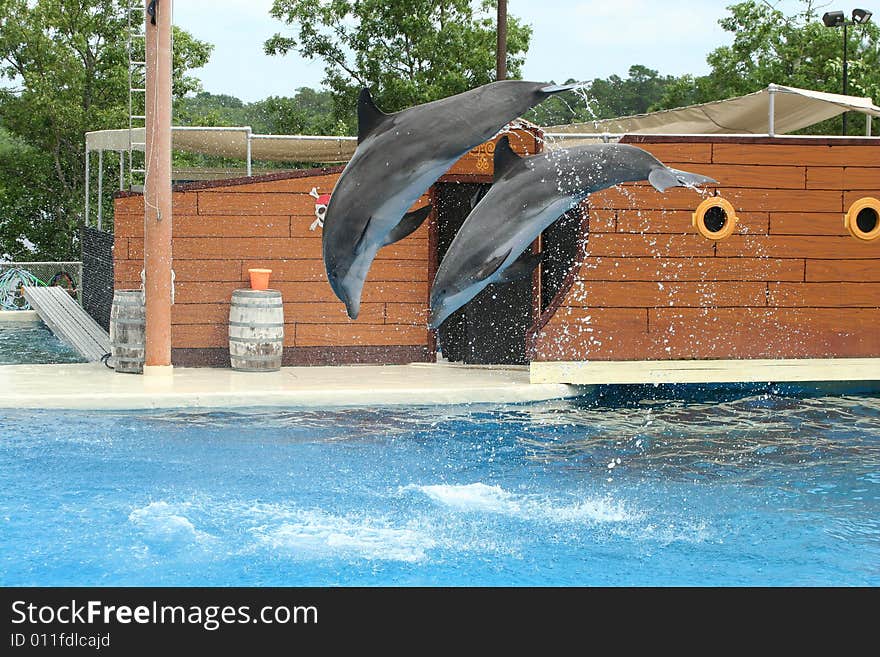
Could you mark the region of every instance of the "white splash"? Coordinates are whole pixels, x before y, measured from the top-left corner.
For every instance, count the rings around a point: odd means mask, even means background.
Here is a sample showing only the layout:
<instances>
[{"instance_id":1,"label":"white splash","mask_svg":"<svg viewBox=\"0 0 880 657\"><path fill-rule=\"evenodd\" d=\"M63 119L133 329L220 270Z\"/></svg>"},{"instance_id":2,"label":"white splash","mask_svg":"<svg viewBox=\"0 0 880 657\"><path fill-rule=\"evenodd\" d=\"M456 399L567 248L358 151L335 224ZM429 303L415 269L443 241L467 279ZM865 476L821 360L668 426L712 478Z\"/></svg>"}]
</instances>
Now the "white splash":
<instances>
[{"instance_id":1,"label":"white splash","mask_svg":"<svg viewBox=\"0 0 880 657\"><path fill-rule=\"evenodd\" d=\"M143 507L134 509L128 516L128 520L142 531L148 539L165 543L202 543L216 539L212 535L197 529L194 525L185 515L181 515L182 510L163 501L151 503Z\"/></svg>"},{"instance_id":2,"label":"white splash","mask_svg":"<svg viewBox=\"0 0 880 657\"><path fill-rule=\"evenodd\" d=\"M276 526L255 528L254 532L259 542L273 550L294 558L315 559L331 556L358 559L415 562L427 559L427 551L436 546L436 540L416 526L408 527L394 527L386 519L351 516L336 516L317 511L301 511L294 514L296 518Z\"/></svg>"},{"instance_id":3,"label":"white splash","mask_svg":"<svg viewBox=\"0 0 880 657\"><path fill-rule=\"evenodd\" d=\"M641 516L626 509L621 503L609 498L588 498L568 503L537 495L511 493L496 485L488 485L479 482L463 485L411 485L403 487L401 491L418 491L435 502L453 510L471 513L490 513L514 517L527 520L563 523L616 523L638 520Z\"/></svg>"}]
</instances>

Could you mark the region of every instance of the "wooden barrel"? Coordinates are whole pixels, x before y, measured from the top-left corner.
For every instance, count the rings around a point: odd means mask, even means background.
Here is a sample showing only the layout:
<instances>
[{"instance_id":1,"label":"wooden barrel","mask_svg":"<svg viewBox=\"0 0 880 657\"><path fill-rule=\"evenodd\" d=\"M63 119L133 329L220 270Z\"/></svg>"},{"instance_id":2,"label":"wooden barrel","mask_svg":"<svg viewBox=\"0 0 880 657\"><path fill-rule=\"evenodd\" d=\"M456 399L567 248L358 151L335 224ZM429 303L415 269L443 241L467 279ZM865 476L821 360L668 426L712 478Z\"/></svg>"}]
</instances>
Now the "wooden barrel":
<instances>
[{"instance_id":1,"label":"wooden barrel","mask_svg":"<svg viewBox=\"0 0 880 657\"><path fill-rule=\"evenodd\" d=\"M263 290L239 289L233 291L229 319L229 344L231 365L233 369L241 371L276 371L280 369L282 360L284 327L282 296L279 290Z\"/></svg>"},{"instance_id":2,"label":"wooden barrel","mask_svg":"<svg viewBox=\"0 0 880 657\"><path fill-rule=\"evenodd\" d=\"M143 298L140 290L115 290L111 307L110 332L112 364L116 372L135 373L142 374L145 356L145 314Z\"/></svg>"}]
</instances>

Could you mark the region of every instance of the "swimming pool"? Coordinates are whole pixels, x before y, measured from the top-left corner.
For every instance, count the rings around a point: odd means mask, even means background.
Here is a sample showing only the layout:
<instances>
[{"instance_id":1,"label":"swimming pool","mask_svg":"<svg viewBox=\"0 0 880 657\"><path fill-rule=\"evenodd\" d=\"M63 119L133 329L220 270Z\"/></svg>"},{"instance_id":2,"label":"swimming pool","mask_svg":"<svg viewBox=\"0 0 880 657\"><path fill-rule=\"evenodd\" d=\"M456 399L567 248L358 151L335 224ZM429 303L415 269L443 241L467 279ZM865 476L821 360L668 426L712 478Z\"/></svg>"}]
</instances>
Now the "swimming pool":
<instances>
[{"instance_id":1,"label":"swimming pool","mask_svg":"<svg viewBox=\"0 0 880 657\"><path fill-rule=\"evenodd\" d=\"M664 400L665 389L629 388L629 396L510 405L326 410L252 409L246 411L58 412L10 411L0 418L0 472L5 473L0 502L0 583L7 585L394 585L880 585L880 396L807 397L714 388L688 399Z\"/></svg>"},{"instance_id":2,"label":"swimming pool","mask_svg":"<svg viewBox=\"0 0 880 657\"><path fill-rule=\"evenodd\" d=\"M47 327L43 322L0 322L0 365L19 364L48 364L85 362L83 358L72 348L57 338Z\"/></svg>"}]
</instances>

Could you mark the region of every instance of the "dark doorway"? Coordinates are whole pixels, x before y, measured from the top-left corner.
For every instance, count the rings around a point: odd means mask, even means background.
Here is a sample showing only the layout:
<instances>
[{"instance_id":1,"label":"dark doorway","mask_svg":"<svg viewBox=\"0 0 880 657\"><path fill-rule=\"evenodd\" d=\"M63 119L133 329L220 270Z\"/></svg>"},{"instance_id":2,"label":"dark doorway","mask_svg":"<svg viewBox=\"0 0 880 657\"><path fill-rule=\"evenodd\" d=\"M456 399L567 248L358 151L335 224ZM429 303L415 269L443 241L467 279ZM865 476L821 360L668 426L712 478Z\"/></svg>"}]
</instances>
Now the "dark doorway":
<instances>
[{"instance_id":1,"label":"dark doorway","mask_svg":"<svg viewBox=\"0 0 880 657\"><path fill-rule=\"evenodd\" d=\"M471 301L447 319L438 330L438 346L446 360L471 364L526 364L526 333L532 321L532 280L527 278L510 283L490 285ZM438 262L441 262L455 235L470 212L475 195L489 186L475 183L441 183L436 186L438 233Z\"/></svg>"},{"instance_id":2,"label":"dark doorway","mask_svg":"<svg viewBox=\"0 0 880 657\"><path fill-rule=\"evenodd\" d=\"M543 257L541 267L541 313L545 311L562 287L578 257L581 237L582 211L579 207L575 207L550 226L543 232L541 241Z\"/></svg>"}]
</instances>

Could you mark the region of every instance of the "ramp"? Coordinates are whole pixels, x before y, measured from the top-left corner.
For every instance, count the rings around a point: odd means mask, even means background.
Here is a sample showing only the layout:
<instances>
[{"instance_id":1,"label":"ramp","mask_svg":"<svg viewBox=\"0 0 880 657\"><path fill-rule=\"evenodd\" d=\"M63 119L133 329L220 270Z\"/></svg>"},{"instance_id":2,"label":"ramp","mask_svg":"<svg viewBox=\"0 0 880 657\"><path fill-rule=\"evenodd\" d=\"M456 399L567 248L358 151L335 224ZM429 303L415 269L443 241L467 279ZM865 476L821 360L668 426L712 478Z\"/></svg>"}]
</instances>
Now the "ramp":
<instances>
[{"instance_id":1,"label":"ramp","mask_svg":"<svg viewBox=\"0 0 880 657\"><path fill-rule=\"evenodd\" d=\"M41 287L33 286L24 286L22 290L27 301L57 337L75 349L85 358L90 361L100 361L102 357L111 350L109 334L60 286Z\"/></svg>"}]
</instances>

